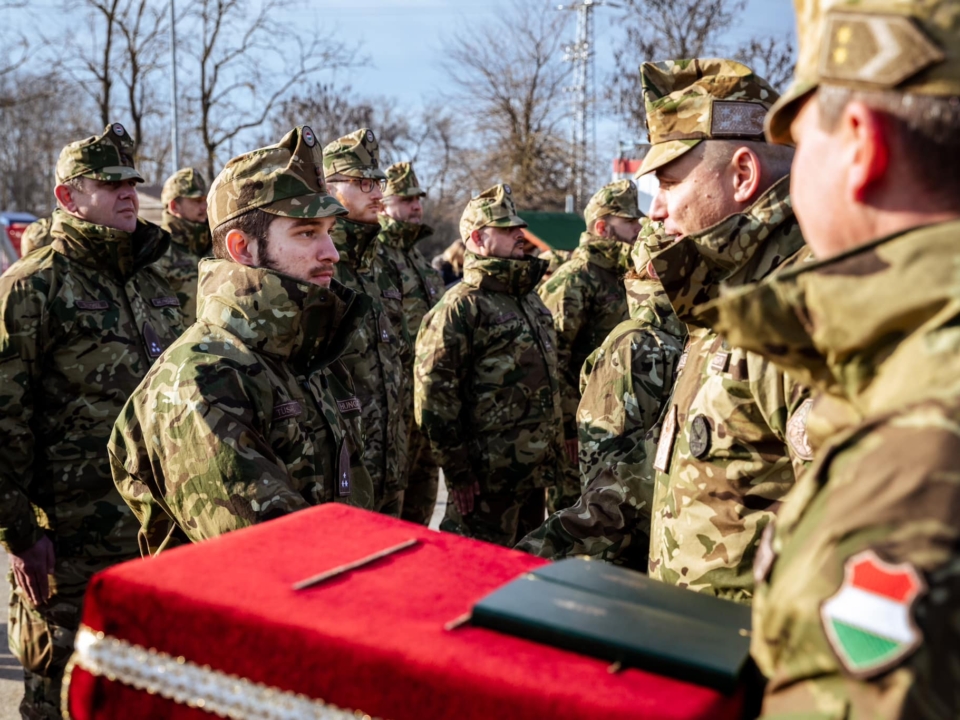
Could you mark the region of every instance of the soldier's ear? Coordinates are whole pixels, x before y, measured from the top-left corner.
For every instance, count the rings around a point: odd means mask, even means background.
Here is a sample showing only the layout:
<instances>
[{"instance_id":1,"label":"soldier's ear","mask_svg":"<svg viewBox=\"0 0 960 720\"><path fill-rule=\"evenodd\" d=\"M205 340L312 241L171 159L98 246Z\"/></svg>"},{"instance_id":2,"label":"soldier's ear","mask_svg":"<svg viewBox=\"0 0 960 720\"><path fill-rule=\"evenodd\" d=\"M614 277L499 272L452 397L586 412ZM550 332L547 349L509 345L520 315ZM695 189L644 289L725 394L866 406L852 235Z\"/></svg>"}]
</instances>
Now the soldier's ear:
<instances>
[{"instance_id":1,"label":"soldier's ear","mask_svg":"<svg viewBox=\"0 0 960 720\"><path fill-rule=\"evenodd\" d=\"M75 214L77 210L77 204L73 196L73 188L65 184L60 184L55 187L55 196L60 206L66 211L71 214Z\"/></svg>"},{"instance_id":2,"label":"soldier's ear","mask_svg":"<svg viewBox=\"0 0 960 720\"><path fill-rule=\"evenodd\" d=\"M251 267L255 267L258 265L256 241L241 230L235 228L228 231L224 240L224 244L230 259L239 264Z\"/></svg>"},{"instance_id":3,"label":"soldier's ear","mask_svg":"<svg viewBox=\"0 0 960 720\"><path fill-rule=\"evenodd\" d=\"M602 218L595 221L593 229L594 234L600 237L606 237L606 232L608 228L608 224L605 219Z\"/></svg>"},{"instance_id":4,"label":"soldier's ear","mask_svg":"<svg viewBox=\"0 0 960 720\"><path fill-rule=\"evenodd\" d=\"M737 202L743 204L751 204L761 187L761 176L762 172L760 158L755 151L745 145L736 149L730 161L730 177L733 184L733 199Z\"/></svg>"}]
</instances>

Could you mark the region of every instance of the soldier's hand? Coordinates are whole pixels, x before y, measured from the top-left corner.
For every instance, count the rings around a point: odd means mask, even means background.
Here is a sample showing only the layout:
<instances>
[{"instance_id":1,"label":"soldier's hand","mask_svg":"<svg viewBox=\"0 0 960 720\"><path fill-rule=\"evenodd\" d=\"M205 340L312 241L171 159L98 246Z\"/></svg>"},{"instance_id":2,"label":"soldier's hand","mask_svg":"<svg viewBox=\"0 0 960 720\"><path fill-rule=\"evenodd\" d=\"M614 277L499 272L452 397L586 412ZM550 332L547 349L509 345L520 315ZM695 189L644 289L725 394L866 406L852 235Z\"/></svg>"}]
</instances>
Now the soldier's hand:
<instances>
[{"instance_id":1,"label":"soldier's hand","mask_svg":"<svg viewBox=\"0 0 960 720\"><path fill-rule=\"evenodd\" d=\"M578 463L578 453L579 445L577 439L565 440L565 443L570 462L577 466Z\"/></svg>"},{"instance_id":2,"label":"soldier's hand","mask_svg":"<svg viewBox=\"0 0 960 720\"><path fill-rule=\"evenodd\" d=\"M10 564L17 584L24 592L31 603L35 606L43 605L50 597L50 587L48 577L54 570L55 560L54 544L45 534L35 545L18 555L10 553Z\"/></svg>"},{"instance_id":3,"label":"soldier's hand","mask_svg":"<svg viewBox=\"0 0 960 720\"><path fill-rule=\"evenodd\" d=\"M472 512L474 508L474 497L480 494L479 482L475 482L471 485L452 488L450 492L450 498L462 517Z\"/></svg>"}]
</instances>

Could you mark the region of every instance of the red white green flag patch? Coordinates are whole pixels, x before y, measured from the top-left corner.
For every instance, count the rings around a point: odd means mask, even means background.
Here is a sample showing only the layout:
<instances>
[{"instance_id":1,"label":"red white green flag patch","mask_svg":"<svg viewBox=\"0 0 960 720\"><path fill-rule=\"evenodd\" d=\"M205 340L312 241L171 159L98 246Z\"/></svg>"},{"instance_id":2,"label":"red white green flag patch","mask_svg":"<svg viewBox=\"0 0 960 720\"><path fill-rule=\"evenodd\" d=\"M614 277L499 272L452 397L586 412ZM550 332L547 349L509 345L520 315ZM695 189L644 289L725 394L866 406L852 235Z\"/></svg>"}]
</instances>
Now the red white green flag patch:
<instances>
[{"instance_id":1,"label":"red white green flag patch","mask_svg":"<svg viewBox=\"0 0 960 720\"><path fill-rule=\"evenodd\" d=\"M859 677L874 675L889 669L916 649L922 643L922 635L912 617L912 605L926 589L925 583L915 568L907 563L893 565L882 560L871 549L849 558L846 563L844 580L838 592L821 605L821 617L828 640L847 671Z\"/></svg>"}]
</instances>

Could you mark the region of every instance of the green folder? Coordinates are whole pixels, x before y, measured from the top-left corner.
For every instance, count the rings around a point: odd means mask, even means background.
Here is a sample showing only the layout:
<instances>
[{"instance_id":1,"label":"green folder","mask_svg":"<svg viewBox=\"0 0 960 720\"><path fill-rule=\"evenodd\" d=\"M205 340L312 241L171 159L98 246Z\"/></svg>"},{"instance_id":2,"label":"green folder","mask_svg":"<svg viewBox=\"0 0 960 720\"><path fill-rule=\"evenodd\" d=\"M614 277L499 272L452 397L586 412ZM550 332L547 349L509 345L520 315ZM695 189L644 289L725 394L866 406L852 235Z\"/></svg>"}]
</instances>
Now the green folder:
<instances>
[{"instance_id":1,"label":"green folder","mask_svg":"<svg viewBox=\"0 0 960 720\"><path fill-rule=\"evenodd\" d=\"M642 574L598 561L568 559L546 566L518 578L482 599L472 610L473 624L610 661L732 693L737 687L749 656L750 608L652 580Z\"/></svg>"}]
</instances>

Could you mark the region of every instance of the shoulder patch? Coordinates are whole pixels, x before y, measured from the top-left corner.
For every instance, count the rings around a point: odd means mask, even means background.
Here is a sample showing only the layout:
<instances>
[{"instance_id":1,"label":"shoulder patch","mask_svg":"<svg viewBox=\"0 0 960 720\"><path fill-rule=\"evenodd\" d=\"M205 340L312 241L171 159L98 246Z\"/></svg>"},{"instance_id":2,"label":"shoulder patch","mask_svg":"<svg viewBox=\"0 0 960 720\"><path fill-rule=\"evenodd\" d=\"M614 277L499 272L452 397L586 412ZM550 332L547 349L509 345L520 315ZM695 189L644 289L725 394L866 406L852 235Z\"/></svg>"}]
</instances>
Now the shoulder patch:
<instances>
[{"instance_id":1,"label":"shoulder patch","mask_svg":"<svg viewBox=\"0 0 960 720\"><path fill-rule=\"evenodd\" d=\"M844 668L852 675L859 678L873 677L893 668L922 645L923 637L913 618L913 604L927 591L926 583L914 566L908 563L893 564L885 562L871 549L848 558L844 566L844 578L838 592L823 602L820 612L823 626L827 639Z\"/></svg>"},{"instance_id":2,"label":"shoulder patch","mask_svg":"<svg viewBox=\"0 0 960 720\"><path fill-rule=\"evenodd\" d=\"M809 442L807 432L807 421L813 405L813 399L807 398L793 414L787 424L786 432L787 440L791 448L798 457L806 462L814 459L814 451Z\"/></svg>"}]
</instances>

